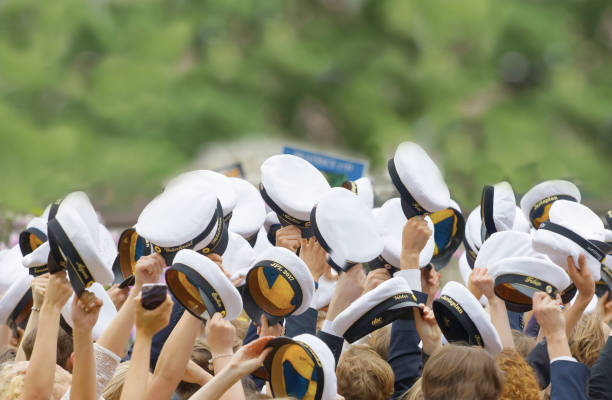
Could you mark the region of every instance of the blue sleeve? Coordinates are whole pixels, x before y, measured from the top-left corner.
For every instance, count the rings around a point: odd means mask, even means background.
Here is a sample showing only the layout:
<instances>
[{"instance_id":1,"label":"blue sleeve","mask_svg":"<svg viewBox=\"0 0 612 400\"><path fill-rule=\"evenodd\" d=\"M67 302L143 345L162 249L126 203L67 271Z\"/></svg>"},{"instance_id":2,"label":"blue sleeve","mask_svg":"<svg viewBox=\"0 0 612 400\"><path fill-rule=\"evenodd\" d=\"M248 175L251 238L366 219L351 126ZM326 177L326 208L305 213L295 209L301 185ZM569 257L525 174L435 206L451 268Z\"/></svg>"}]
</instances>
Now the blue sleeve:
<instances>
[{"instance_id":1,"label":"blue sleeve","mask_svg":"<svg viewBox=\"0 0 612 400\"><path fill-rule=\"evenodd\" d=\"M524 326L523 313L510 311L507 311L510 328L514 330L523 331Z\"/></svg>"},{"instance_id":2,"label":"blue sleeve","mask_svg":"<svg viewBox=\"0 0 612 400\"><path fill-rule=\"evenodd\" d=\"M393 399L397 399L405 392L411 388L415 382L421 375L423 366L422 359L422 353L419 347L420 338L416 330L416 326L414 320L397 320L392 323L388 361L394 373L395 378ZM426 299L426 295L419 292L414 293L419 300Z\"/></svg>"},{"instance_id":3,"label":"blue sleeve","mask_svg":"<svg viewBox=\"0 0 612 400\"><path fill-rule=\"evenodd\" d=\"M547 350L547 345L546 340L542 340L541 342L537 343L533 350L529 353L527 357L527 361L535 372L540 387L543 391L550 383L550 362Z\"/></svg>"},{"instance_id":4,"label":"blue sleeve","mask_svg":"<svg viewBox=\"0 0 612 400\"><path fill-rule=\"evenodd\" d=\"M286 318L285 327L285 336L292 338L301 334L309 334L316 335L316 327L318 314L317 310L309 307L307 311L299 315Z\"/></svg>"},{"instance_id":5,"label":"blue sleeve","mask_svg":"<svg viewBox=\"0 0 612 400\"><path fill-rule=\"evenodd\" d=\"M564 360L560 360L552 363L550 367L551 379L551 400L587 400L587 386L590 375L590 371L588 367L582 363Z\"/></svg>"},{"instance_id":6,"label":"blue sleeve","mask_svg":"<svg viewBox=\"0 0 612 400\"><path fill-rule=\"evenodd\" d=\"M589 398L593 400L608 400L612 399L612 337L609 337L597 360L591 370L591 378L589 384Z\"/></svg>"}]
</instances>

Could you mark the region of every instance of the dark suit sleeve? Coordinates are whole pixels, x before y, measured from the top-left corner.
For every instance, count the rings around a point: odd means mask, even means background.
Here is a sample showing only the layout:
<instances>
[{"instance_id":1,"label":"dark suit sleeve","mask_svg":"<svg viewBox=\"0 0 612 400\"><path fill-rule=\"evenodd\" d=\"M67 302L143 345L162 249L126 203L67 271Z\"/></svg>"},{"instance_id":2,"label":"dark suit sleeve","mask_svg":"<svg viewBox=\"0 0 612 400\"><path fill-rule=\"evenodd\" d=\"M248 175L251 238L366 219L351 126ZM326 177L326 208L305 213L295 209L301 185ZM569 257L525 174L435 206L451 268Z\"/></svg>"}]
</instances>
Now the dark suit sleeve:
<instances>
[{"instance_id":1,"label":"dark suit sleeve","mask_svg":"<svg viewBox=\"0 0 612 400\"><path fill-rule=\"evenodd\" d=\"M285 336L292 338L301 334L309 334L316 335L316 328L318 313L317 309L309 308L308 307L307 311L299 315L286 318L285 327Z\"/></svg>"},{"instance_id":2,"label":"dark suit sleeve","mask_svg":"<svg viewBox=\"0 0 612 400\"><path fill-rule=\"evenodd\" d=\"M510 328L514 330L523 331L524 325L523 313L510 311L507 311Z\"/></svg>"},{"instance_id":3,"label":"dark suit sleeve","mask_svg":"<svg viewBox=\"0 0 612 400\"><path fill-rule=\"evenodd\" d=\"M317 337L327 344L334 356L336 366L337 366L342 351L344 340L344 338L321 331L317 332Z\"/></svg>"},{"instance_id":4,"label":"dark suit sleeve","mask_svg":"<svg viewBox=\"0 0 612 400\"><path fill-rule=\"evenodd\" d=\"M602 350L598 359L593 366L591 370L591 379L589 383L589 398L593 400L601 400L605 399L608 400L612 399L612 337L609 337L606 344Z\"/></svg>"},{"instance_id":5,"label":"dark suit sleeve","mask_svg":"<svg viewBox=\"0 0 612 400\"><path fill-rule=\"evenodd\" d=\"M551 400L587 400L587 386L590 375L590 369L585 365L578 362L563 360L553 361L550 367L551 381Z\"/></svg>"},{"instance_id":6,"label":"dark suit sleeve","mask_svg":"<svg viewBox=\"0 0 612 400\"><path fill-rule=\"evenodd\" d=\"M544 390L549 384L551 379L550 376L550 362L547 350L547 345L546 340L541 340L527 356L527 361L533 369L535 373L539 383L540 389Z\"/></svg>"},{"instance_id":7,"label":"dark suit sleeve","mask_svg":"<svg viewBox=\"0 0 612 400\"><path fill-rule=\"evenodd\" d=\"M394 390L393 399L397 399L406 391L412 387L414 383L421 375L423 363L421 350L418 346L420 338L416 330L416 326L414 320L397 320L392 323L388 361L394 373L395 377ZM427 298L423 293L415 292L415 295L419 301Z\"/></svg>"}]
</instances>

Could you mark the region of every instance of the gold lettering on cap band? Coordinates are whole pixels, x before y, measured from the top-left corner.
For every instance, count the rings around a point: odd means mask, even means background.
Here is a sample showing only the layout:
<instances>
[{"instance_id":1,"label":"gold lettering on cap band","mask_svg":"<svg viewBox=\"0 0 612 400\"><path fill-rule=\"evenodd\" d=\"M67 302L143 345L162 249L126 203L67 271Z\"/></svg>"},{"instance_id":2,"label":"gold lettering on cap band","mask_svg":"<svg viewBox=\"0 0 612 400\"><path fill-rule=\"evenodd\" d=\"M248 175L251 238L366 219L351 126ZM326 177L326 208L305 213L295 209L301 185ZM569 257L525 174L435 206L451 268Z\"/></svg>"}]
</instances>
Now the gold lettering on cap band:
<instances>
[{"instance_id":1,"label":"gold lettering on cap band","mask_svg":"<svg viewBox=\"0 0 612 400\"><path fill-rule=\"evenodd\" d=\"M372 320L371 325L373 326L380 325L378 324L382 323L382 317L377 317Z\"/></svg>"},{"instance_id":2,"label":"gold lettering on cap band","mask_svg":"<svg viewBox=\"0 0 612 400\"><path fill-rule=\"evenodd\" d=\"M527 276L524 281L525 283L529 283L535 286L540 287L542 286L542 282L535 278L530 276Z\"/></svg>"},{"instance_id":3,"label":"gold lettering on cap band","mask_svg":"<svg viewBox=\"0 0 612 400\"><path fill-rule=\"evenodd\" d=\"M538 202L533 206L531 211L533 212L534 211L538 208L551 202L558 200L558 195L553 195L543 199Z\"/></svg>"},{"instance_id":4,"label":"gold lettering on cap band","mask_svg":"<svg viewBox=\"0 0 612 400\"><path fill-rule=\"evenodd\" d=\"M464 312L464 311L460 305L454 300L448 296L447 295L443 295L439 298L444 301L449 305L455 309L458 313L462 315Z\"/></svg>"}]
</instances>

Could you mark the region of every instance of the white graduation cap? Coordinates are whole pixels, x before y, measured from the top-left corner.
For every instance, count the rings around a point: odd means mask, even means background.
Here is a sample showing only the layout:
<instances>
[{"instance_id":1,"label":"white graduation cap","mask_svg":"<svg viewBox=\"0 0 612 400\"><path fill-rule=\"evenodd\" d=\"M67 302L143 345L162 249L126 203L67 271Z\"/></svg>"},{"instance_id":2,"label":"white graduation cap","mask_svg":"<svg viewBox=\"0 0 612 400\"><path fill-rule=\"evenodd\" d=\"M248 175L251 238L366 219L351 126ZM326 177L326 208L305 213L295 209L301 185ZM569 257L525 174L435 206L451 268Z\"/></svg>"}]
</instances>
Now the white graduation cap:
<instances>
[{"instance_id":1,"label":"white graduation cap","mask_svg":"<svg viewBox=\"0 0 612 400\"><path fill-rule=\"evenodd\" d=\"M391 179L401 196L403 209L407 217L439 211L451 206L449 190L438 168L428 155L418 144L411 142L403 142L397 148L394 156L388 163L388 169Z\"/></svg>"},{"instance_id":2,"label":"white graduation cap","mask_svg":"<svg viewBox=\"0 0 612 400\"><path fill-rule=\"evenodd\" d=\"M257 233L263 224L266 217L265 204L256 187L246 180L239 178L228 178L233 186L237 196L237 203L233 210L231 219L228 225L229 231L239 234L253 246L257 237Z\"/></svg>"},{"instance_id":3,"label":"white graduation cap","mask_svg":"<svg viewBox=\"0 0 612 400\"><path fill-rule=\"evenodd\" d=\"M294 253L284 248L278 247L270 247L256 257L246 276L246 282L242 290L244 308L246 312L253 321L259 322L262 313L273 324L290 315L299 315L305 312L311 305L315 290L314 280L307 265Z\"/></svg>"},{"instance_id":4,"label":"white graduation cap","mask_svg":"<svg viewBox=\"0 0 612 400\"><path fill-rule=\"evenodd\" d=\"M520 202L520 206L524 215L533 226L537 229L542 222L548 220L548 213L551 206L556 200L566 200L581 203L581 194L577 186L571 182L563 180L548 180L540 183L531 188L522 198Z\"/></svg>"},{"instance_id":5,"label":"white graduation cap","mask_svg":"<svg viewBox=\"0 0 612 400\"><path fill-rule=\"evenodd\" d=\"M192 314L202 320L210 319L217 311L226 319L230 321L238 318L242 310L242 300L238 291L224 274L219 266L207 257L195 251L188 249L183 249L177 253L172 266L166 270L165 277L168 288L184 307Z\"/></svg>"},{"instance_id":6,"label":"white graduation cap","mask_svg":"<svg viewBox=\"0 0 612 400\"><path fill-rule=\"evenodd\" d=\"M486 185L483 189L480 206L482 227L481 230L481 238L483 242L492 234L499 231L511 230L513 228L516 211L516 202L514 193L511 185L507 182L501 182L494 185Z\"/></svg>"},{"instance_id":7,"label":"white graduation cap","mask_svg":"<svg viewBox=\"0 0 612 400\"><path fill-rule=\"evenodd\" d=\"M451 281L443 287L440 297L433 302L433 310L438 324L446 339L450 342L465 342L471 345L478 345L485 348L490 354L495 355L502 351L501 340L495 328L491 322L489 314L485 311L480 303L466 287L457 282Z\"/></svg>"},{"instance_id":8,"label":"white graduation cap","mask_svg":"<svg viewBox=\"0 0 612 400\"><path fill-rule=\"evenodd\" d=\"M380 255L384 246L381 238L377 231L377 225L371 210L353 193L342 188L333 188L320 198L310 215L310 222L316 238L320 245L329 254L328 261L331 266L338 270L345 270L357 263L363 263L371 261Z\"/></svg>"},{"instance_id":9,"label":"white graduation cap","mask_svg":"<svg viewBox=\"0 0 612 400\"><path fill-rule=\"evenodd\" d=\"M553 203L548 212L549 220L541 223L533 236L533 246L536 251L546 254L555 263L567 271L567 257L572 255L575 265L579 268L578 258L579 254L585 254L587 267L595 281L599 281L601 274L601 264L605 263L606 255L594 241L602 242L605 238L604 226L598 216L587 207L577 202L566 200L558 200Z\"/></svg>"},{"instance_id":10,"label":"white graduation cap","mask_svg":"<svg viewBox=\"0 0 612 400\"><path fill-rule=\"evenodd\" d=\"M293 338L279 337L270 340L266 346L273 349L264 361L264 368L267 373L273 397L293 397L301 399L324 400L335 400L337 391L337 378L335 372L335 360L333 354L327 345L315 335L303 334Z\"/></svg>"},{"instance_id":11,"label":"white graduation cap","mask_svg":"<svg viewBox=\"0 0 612 400\"><path fill-rule=\"evenodd\" d=\"M98 319L92 331L92 336L94 341L97 341L108 327L118 312L114 304L104 288L101 284L96 282L86 289L85 290L94 294L98 299L102 300L102 306L99 312ZM68 334L72 334L72 330L74 326L72 318L72 311L71 309L74 298L72 295L70 298L61 310L61 319L60 323L62 327Z\"/></svg>"},{"instance_id":12,"label":"white graduation cap","mask_svg":"<svg viewBox=\"0 0 612 400\"><path fill-rule=\"evenodd\" d=\"M309 214L320 197L330 189L329 184L321 172L315 168L312 164L305 160L296 156L284 154L270 157L261 165L261 183L259 188L262 197L266 203L277 215L282 225L294 225L301 228L303 237L311 237Z\"/></svg>"},{"instance_id":13,"label":"white graduation cap","mask_svg":"<svg viewBox=\"0 0 612 400\"><path fill-rule=\"evenodd\" d=\"M413 309L418 306L418 301L405 279L398 277L394 277L383 282L377 287L361 296L335 318L332 324L332 329L336 334L344 337L348 342L352 343L374 331L381 328L397 319L413 319Z\"/></svg>"},{"instance_id":14,"label":"white graduation cap","mask_svg":"<svg viewBox=\"0 0 612 400\"><path fill-rule=\"evenodd\" d=\"M463 281L465 286L468 287L469 283L469 279L473 270L468 263L467 258L467 253L463 252L459 258L458 265L459 272ZM484 294L480 297L479 301L485 308L488 304L488 300Z\"/></svg>"},{"instance_id":15,"label":"white graduation cap","mask_svg":"<svg viewBox=\"0 0 612 400\"><path fill-rule=\"evenodd\" d=\"M223 255L222 263L224 270L231 275L230 279L231 281L242 278L242 282L237 285L240 286L244 283L244 279L255 258L255 252L253 248L243 237L233 232L229 232L228 244L226 250Z\"/></svg>"},{"instance_id":16,"label":"white graduation cap","mask_svg":"<svg viewBox=\"0 0 612 400\"><path fill-rule=\"evenodd\" d=\"M16 245L11 248L0 252L0 268L2 272L0 275L0 298L16 280L27 274L25 270L21 266L22 261L23 259L21 251L18 245Z\"/></svg>"},{"instance_id":17,"label":"white graduation cap","mask_svg":"<svg viewBox=\"0 0 612 400\"><path fill-rule=\"evenodd\" d=\"M482 227L480 212L480 206L478 206L469 214L465 228L465 235L463 241L464 246L466 250L466 259L470 267L473 268L475 259L482 244L481 231L481 225Z\"/></svg>"},{"instance_id":18,"label":"white graduation cap","mask_svg":"<svg viewBox=\"0 0 612 400\"><path fill-rule=\"evenodd\" d=\"M0 300L0 325L5 324L15 330L18 326L25 330L25 325L31 312L33 298L32 295L31 284L33 277L20 268L21 274L13 277L13 281Z\"/></svg>"}]
</instances>

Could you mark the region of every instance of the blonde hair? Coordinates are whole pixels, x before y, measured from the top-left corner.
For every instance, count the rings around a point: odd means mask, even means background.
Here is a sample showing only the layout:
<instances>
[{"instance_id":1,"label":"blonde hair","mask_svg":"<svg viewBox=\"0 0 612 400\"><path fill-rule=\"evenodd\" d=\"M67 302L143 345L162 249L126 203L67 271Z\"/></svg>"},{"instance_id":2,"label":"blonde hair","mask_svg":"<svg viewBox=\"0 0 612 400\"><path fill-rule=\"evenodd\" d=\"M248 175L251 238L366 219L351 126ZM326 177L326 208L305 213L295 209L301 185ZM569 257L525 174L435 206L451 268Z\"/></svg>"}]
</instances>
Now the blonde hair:
<instances>
[{"instance_id":1,"label":"blonde hair","mask_svg":"<svg viewBox=\"0 0 612 400\"><path fill-rule=\"evenodd\" d=\"M579 361L591 368L595 362L599 357L600 353L606 342L607 338L604 334L602 327L602 321L601 316L597 313L591 313L582 315L575 328L569 340L569 344L572 355Z\"/></svg>"},{"instance_id":2,"label":"blonde hair","mask_svg":"<svg viewBox=\"0 0 612 400\"><path fill-rule=\"evenodd\" d=\"M341 355L336 372L338 385L338 393L342 395L347 400L386 400L390 398L393 393L394 387L394 374L389 364L384 360L368 345L355 345Z\"/></svg>"},{"instance_id":3,"label":"blonde hair","mask_svg":"<svg viewBox=\"0 0 612 400\"><path fill-rule=\"evenodd\" d=\"M121 395L123 386L126 378L130 363L130 361L121 362L118 367L117 367L113 376L103 391L102 396L105 400L120 400Z\"/></svg>"},{"instance_id":4,"label":"blonde hair","mask_svg":"<svg viewBox=\"0 0 612 400\"><path fill-rule=\"evenodd\" d=\"M502 392L500 400L542 400L542 395L535 374L532 368L516 350L506 349L499 354L494 358L497 364L505 374L505 381L502 387Z\"/></svg>"},{"instance_id":5,"label":"blonde hair","mask_svg":"<svg viewBox=\"0 0 612 400\"><path fill-rule=\"evenodd\" d=\"M21 361L19 362L7 362L2 365L0 371L0 400L19 400L23 394L25 374L30 361ZM68 387L67 385L70 381L71 377L70 373L66 371L61 367L56 365L55 370L53 391L50 400L59 400L63 395Z\"/></svg>"},{"instance_id":6,"label":"blonde hair","mask_svg":"<svg viewBox=\"0 0 612 400\"><path fill-rule=\"evenodd\" d=\"M382 328L378 329L371 333L369 338L368 343L380 356L384 360L388 360L388 353L390 345L391 323Z\"/></svg>"},{"instance_id":7,"label":"blonde hair","mask_svg":"<svg viewBox=\"0 0 612 400\"><path fill-rule=\"evenodd\" d=\"M516 351L524 358L526 358L536 345L537 343L536 339L518 330L512 329L512 335L515 346Z\"/></svg>"},{"instance_id":8,"label":"blonde hair","mask_svg":"<svg viewBox=\"0 0 612 400\"><path fill-rule=\"evenodd\" d=\"M421 383L423 379L419 378L410 389L403 393L399 400L424 400L424 396Z\"/></svg>"}]
</instances>

